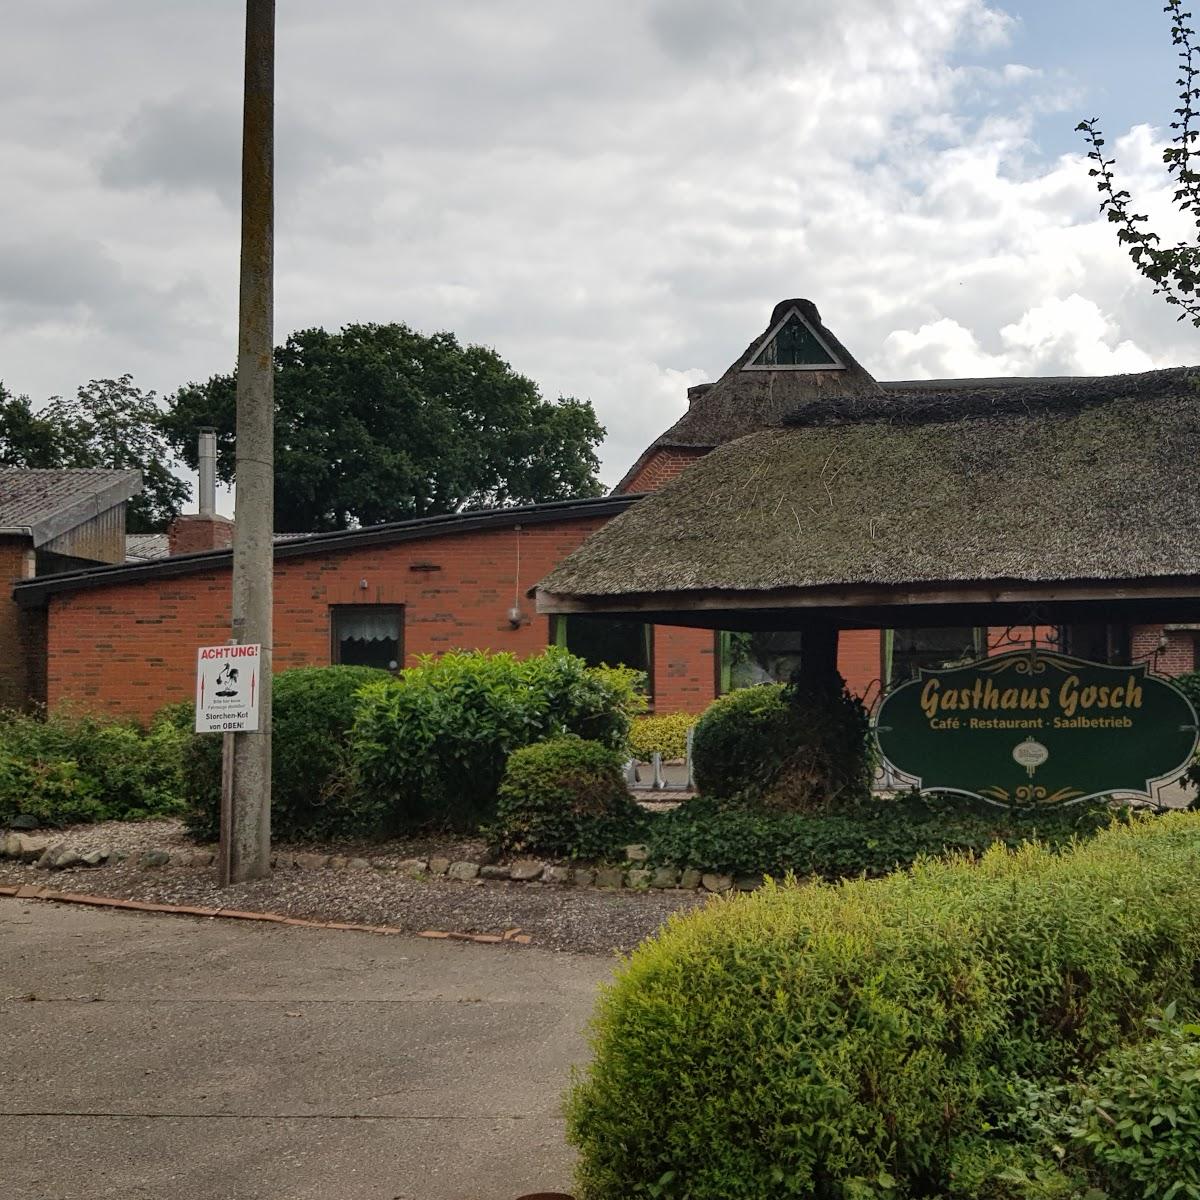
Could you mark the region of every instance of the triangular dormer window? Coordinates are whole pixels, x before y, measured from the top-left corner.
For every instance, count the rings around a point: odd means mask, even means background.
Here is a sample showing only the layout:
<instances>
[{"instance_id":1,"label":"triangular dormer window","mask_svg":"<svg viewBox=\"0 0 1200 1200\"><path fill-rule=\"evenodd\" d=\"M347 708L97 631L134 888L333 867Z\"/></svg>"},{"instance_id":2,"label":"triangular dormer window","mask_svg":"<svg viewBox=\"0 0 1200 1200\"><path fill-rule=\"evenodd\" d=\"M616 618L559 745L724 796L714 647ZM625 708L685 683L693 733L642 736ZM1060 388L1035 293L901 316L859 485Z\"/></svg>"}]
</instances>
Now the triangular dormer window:
<instances>
[{"instance_id":1,"label":"triangular dormer window","mask_svg":"<svg viewBox=\"0 0 1200 1200\"><path fill-rule=\"evenodd\" d=\"M761 346L743 369L758 370L839 370L845 366L797 308L791 308L768 333Z\"/></svg>"}]
</instances>

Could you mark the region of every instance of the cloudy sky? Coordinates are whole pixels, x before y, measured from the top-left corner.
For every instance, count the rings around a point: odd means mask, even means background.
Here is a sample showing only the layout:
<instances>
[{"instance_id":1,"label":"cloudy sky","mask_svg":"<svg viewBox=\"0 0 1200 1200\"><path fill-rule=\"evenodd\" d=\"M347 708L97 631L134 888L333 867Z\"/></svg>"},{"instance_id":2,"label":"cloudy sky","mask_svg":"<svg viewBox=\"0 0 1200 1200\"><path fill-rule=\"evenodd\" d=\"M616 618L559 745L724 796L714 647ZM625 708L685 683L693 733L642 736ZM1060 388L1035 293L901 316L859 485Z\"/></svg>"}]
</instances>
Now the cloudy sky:
<instances>
[{"instance_id":1,"label":"cloudy sky","mask_svg":"<svg viewBox=\"0 0 1200 1200\"><path fill-rule=\"evenodd\" d=\"M1172 102L1173 54L1159 0L838 0L278 0L276 339L298 327L390 320L492 346L545 391L591 399L608 429L604 474L609 483L684 409L687 384L716 377L763 327L776 299L811 297L829 325L877 378L1118 372L1197 361L1196 333L1149 293L1099 218L1075 122L1100 114L1128 186L1164 232L1175 228L1159 156ZM0 55L0 380L40 403L89 379L126 373L161 393L231 367L236 351L237 205L243 3L230 0L6 0Z\"/></svg>"}]
</instances>

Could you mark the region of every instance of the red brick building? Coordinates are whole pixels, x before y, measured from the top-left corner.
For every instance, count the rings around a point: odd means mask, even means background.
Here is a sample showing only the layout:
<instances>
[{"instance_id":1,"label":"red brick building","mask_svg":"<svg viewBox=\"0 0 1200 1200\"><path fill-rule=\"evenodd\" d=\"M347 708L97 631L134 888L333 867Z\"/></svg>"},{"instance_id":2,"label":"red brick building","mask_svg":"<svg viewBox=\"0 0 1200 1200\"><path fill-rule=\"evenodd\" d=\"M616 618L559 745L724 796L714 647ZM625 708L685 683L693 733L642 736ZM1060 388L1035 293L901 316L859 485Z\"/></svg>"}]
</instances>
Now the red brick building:
<instances>
[{"instance_id":1,"label":"red brick building","mask_svg":"<svg viewBox=\"0 0 1200 1200\"><path fill-rule=\"evenodd\" d=\"M798 636L787 629L736 633L672 624L613 621L580 615L536 616L529 591L593 533L651 493L667 488L718 447L778 426L796 409L813 402L914 404L951 393L1002 397L1029 380L978 380L877 383L852 357L806 300L778 304L766 328L717 382L689 389L689 410L643 453L608 498L434 517L342 532L288 537L275 544L275 669L346 661L398 666L454 647L531 654L557 642L596 661L621 660L646 671L656 711L699 711L724 689L788 674L798 658ZM53 706L66 700L145 720L165 703L191 697L196 647L228 638L231 576L230 524L221 517L182 517L172 532L170 557L19 578L12 593L25 621L44 629L42 696ZM910 629L843 628L838 639L838 667L852 690L871 699L886 680L905 677L916 667L1004 649L1028 637L1028 627ZM1040 629L1039 640L1053 639L1086 656L1132 656L1173 672L1195 668L1195 629L1191 626L1098 625ZM781 495L771 520L785 518L799 529L822 517L842 470L832 455L813 482L815 498L797 506ZM714 493L761 499L752 466L742 478L721 480ZM665 533L686 553L688 528ZM1049 391L1070 381L1035 381Z\"/></svg>"}]
</instances>

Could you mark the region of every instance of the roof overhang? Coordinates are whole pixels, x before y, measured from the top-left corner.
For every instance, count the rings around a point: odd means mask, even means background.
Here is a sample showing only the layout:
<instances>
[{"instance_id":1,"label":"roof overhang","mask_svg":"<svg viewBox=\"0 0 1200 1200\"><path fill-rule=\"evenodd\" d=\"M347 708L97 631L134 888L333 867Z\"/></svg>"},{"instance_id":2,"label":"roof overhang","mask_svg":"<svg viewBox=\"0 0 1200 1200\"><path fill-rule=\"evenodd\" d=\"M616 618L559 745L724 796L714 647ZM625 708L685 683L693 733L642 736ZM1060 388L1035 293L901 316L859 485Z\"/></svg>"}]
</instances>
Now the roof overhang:
<instances>
[{"instance_id":1,"label":"roof overhang","mask_svg":"<svg viewBox=\"0 0 1200 1200\"><path fill-rule=\"evenodd\" d=\"M1173 623L1200 622L1200 575L1114 580L1025 581L1009 580L893 585L847 585L766 591L723 590L595 596L570 596L536 590L537 613L636 619L654 623L731 630L787 630L818 623L842 629L864 628L1041 624L1088 622Z\"/></svg>"}]
</instances>

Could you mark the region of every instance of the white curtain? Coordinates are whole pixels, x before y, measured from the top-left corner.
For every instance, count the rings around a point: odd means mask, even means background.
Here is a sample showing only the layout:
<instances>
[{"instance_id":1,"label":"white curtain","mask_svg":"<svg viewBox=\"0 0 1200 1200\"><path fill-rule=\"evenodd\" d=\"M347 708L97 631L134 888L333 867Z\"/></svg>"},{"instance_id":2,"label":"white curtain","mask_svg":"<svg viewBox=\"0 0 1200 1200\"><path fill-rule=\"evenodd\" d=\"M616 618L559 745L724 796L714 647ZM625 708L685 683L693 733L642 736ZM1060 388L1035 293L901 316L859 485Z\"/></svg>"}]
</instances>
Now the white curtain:
<instances>
[{"instance_id":1,"label":"white curtain","mask_svg":"<svg viewBox=\"0 0 1200 1200\"><path fill-rule=\"evenodd\" d=\"M392 611L375 612L365 609L339 612L337 622L339 640L380 641L388 640L399 641L400 633L399 613Z\"/></svg>"}]
</instances>

